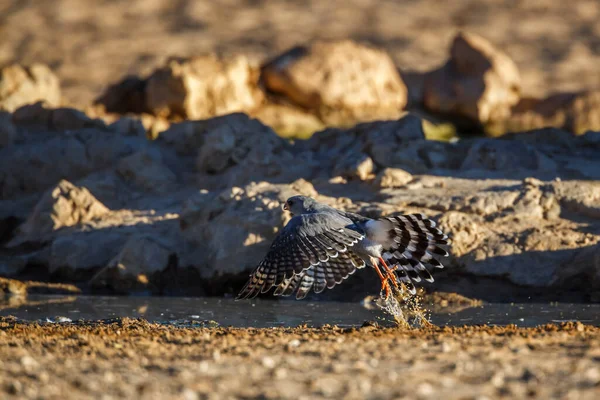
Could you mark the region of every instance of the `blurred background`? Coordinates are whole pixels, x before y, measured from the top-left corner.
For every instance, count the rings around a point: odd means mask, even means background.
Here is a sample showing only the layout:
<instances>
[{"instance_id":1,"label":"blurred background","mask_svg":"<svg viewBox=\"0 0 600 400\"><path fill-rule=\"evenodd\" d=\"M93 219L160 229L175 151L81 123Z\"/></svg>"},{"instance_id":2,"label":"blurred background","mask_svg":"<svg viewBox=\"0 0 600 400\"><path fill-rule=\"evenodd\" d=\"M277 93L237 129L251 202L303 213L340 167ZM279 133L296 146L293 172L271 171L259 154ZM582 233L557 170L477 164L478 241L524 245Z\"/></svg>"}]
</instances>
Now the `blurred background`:
<instances>
[{"instance_id":1,"label":"blurred background","mask_svg":"<svg viewBox=\"0 0 600 400\"><path fill-rule=\"evenodd\" d=\"M5 293L48 292L231 296L239 290L287 218L279 206L289 195L303 193L335 206L375 217L397 213L422 212L435 219L455 240L447 266L426 289L492 301L541 300L600 301L600 34L600 3L596 1L466 1L442 3L435 1L309 1L73 0L39 1L7 0L0 2L0 267ZM359 300L379 290L373 271L361 271L343 286L323 294L322 299Z\"/></svg>"},{"instance_id":2,"label":"blurred background","mask_svg":"<svg viewBox=\"0 0 600 400\"><path fill-rule=\"evenodd\" d=\"M293 46L305 44L315 39L350 39L368 42L386 51L399 68L424 72L433 69L446 61L450 44L459 29L481 35L508 54L517 65L521 74L523 92L530 96L544 96L556 91L576 91L598 86L600 82L596 67L600 61L600 6L596 0L577 0L563 4L551 0L509 1L479 0L454 2L442 5L435 1L385 1L365 0L341 2L301 1L252 1L225 0L216 2L185 0L172 1L156 0L96 0L83 3L76 0L59 0L52 2L5 0L0 5L0 21L3 39L0 49L0 63L45 63L58 75L67 101L78 105L91 103L108 85L128 74L144 76L163 64L169 56L190 56L214 52L245 55L258 62L277 55Z\"/></svg>"}]
</instances>

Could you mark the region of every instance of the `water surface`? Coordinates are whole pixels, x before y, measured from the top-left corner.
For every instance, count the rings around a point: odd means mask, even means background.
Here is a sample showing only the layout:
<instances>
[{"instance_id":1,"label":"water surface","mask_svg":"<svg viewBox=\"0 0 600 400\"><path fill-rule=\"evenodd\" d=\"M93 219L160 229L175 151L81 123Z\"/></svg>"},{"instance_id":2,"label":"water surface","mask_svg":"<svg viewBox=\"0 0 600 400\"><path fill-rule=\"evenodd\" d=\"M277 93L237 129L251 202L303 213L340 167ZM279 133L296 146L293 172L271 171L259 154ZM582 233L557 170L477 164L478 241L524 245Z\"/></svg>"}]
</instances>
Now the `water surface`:
<instances>
[{"instance_id":1,"label":"water surface","mask_svg":"<svg viewBox=\"0 0 600 400\"><path fill-rule=\"evenodd\" d=\"M14 316L25 321L58 321L97 320L121 317L141 317L149 321L185 325L252 327L278 327L303 325L318 326L329 324L348 327L361 325L366 321L376 321L382 325L394 325L393 319L378 308L369 308L360 303L314 302L289 300L283 301L268 300L236 301L232 299L215 298L90 296L28 296L25 302L20 303L14 299L0 303L0 316ZM600 304L544 303L511 304L503 303L491 303L452 312L448 309L440 309L430 314L430 321L438 326L487 325L501 325L514 324L523 328L549 323L558 323L568 321L579 321L586 324L600 326Z\"/></svg>"}]
</instances>

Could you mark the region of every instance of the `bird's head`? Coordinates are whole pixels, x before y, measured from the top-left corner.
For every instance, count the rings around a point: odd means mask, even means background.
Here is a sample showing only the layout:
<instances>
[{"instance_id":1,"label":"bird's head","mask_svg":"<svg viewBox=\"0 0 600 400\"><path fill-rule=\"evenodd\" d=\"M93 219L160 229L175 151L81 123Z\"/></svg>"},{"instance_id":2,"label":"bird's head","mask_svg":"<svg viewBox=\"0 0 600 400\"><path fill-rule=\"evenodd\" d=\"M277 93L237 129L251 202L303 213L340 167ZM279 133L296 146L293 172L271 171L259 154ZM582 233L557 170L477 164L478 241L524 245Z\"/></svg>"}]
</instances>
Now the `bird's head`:
<instances>
[{"instance_id":1,"label":"bird's head","mask_svg":"<svg viewBox=\"0 0 600 400\"><path fill-rule=\"evenodd\" d=\"M292 215L296 215L307 214L313 212L315 212L319 204L317 201L310 197L298 195L288 198L287 200L283 205L283 209L289 211Z\"/></svg>"}]
</instances>

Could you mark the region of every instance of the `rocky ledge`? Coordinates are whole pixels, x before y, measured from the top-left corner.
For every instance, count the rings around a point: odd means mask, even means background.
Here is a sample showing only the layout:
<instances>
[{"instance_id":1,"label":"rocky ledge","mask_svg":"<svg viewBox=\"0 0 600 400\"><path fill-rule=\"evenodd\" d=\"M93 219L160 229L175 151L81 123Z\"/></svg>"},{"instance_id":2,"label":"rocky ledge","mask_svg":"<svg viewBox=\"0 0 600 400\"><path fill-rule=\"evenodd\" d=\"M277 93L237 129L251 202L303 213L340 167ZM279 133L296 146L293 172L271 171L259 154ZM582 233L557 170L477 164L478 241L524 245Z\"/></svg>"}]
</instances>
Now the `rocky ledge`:
<instances>
[{"instance_id":1,"label":"rocky ledge","mask_svg":"<svg viewBox=\"0 0 600 400\"><path fill-rule=\"evenodd\" d=\"M423 121L412 113L390 121L364 123L348 129L331 128L315 133L310 140L290 142L259 121L239 112L205 120L175 122L155 140L150 140L125 117L109 125L72 110L28 106L1 120L0 132L11 132L11 140L0 149L0 274L9 277L69 281L87 290L100 292L172 294L231 294L237 290L263 255L286 219L279 205L291 194L306 194L337 207L373 216L422 211L437 220L453 239L451 260L436 283L459 292L473 278L499 281L517 286L556 294L573 288L597 300L600 287L600 134L592 132L579 136L552 127L493 139L472 137L452 142L426 140ZM328 297L359 298L378 288L369 271L362 270L344 290L330 291Z\"/></svg>"}]
</instances>

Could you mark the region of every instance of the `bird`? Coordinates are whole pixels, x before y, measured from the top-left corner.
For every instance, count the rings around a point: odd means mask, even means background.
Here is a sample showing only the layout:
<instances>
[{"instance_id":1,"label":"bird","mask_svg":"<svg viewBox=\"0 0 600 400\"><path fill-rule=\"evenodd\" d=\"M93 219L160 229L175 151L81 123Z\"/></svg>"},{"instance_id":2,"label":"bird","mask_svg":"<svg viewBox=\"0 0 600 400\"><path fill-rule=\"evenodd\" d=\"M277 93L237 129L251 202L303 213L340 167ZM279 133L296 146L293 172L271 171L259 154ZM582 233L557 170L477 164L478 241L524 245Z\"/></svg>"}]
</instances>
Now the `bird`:
<instances>
[{"instance_id":1,"label":"bird","mask_svg":"<svg viewBox=\"0 0 600 400\"><path fill-rule=\"evenodd\" d=\"M389 298L393 290L407 291L414 295L416 291L414 284L423 280L433 282L433 277L423 263L429 264L436 268L444 267L433 255L448 256L448 252L441 246L450 244L448 236L439 229L434 221L421 214L410 214L384 217L373 219L354 213L339 210L307 196L296 195L287 199L282 208L293 216L275 238L264 258L252 272L249 279L237 296L236 300L253 298L274 288L273 295L286 297L294 294L297 300L303 299L311 290L318 294L341 283L357 270L369 265L374 269L381 281L380 296Z\"/></svg>"}]
</instances>

